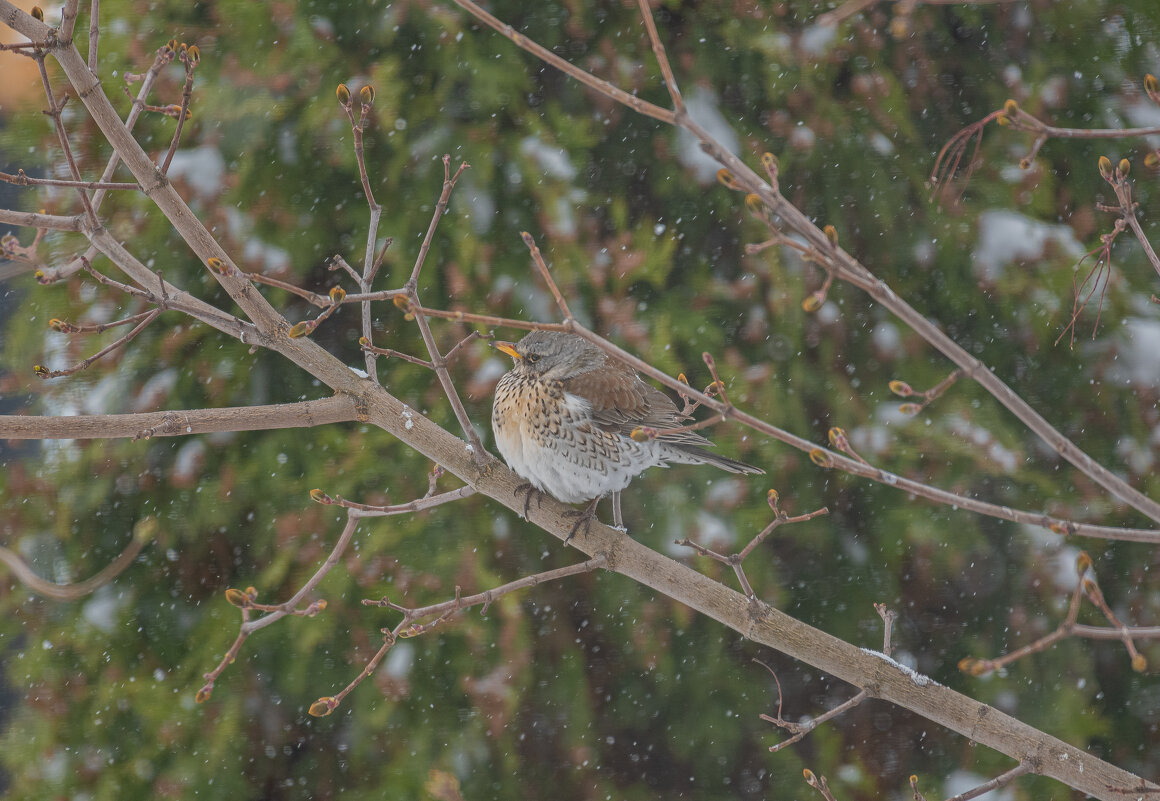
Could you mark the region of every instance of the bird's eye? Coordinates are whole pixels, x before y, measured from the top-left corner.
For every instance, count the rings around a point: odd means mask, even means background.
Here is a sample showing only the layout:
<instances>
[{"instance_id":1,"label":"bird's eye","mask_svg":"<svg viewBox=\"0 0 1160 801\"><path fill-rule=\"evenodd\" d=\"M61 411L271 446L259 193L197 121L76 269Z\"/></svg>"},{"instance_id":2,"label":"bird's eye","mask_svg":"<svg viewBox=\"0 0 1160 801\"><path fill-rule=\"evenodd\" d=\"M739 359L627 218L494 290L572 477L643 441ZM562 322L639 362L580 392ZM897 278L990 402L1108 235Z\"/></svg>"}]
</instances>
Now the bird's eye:
<instances>
[{"instance_id":1,"label":"bird's eye","mask_svg":"<svg viewBox=\"0 0 1160 801\"><path fill-rule=\"evenodd\" d=\"M534 353L530 353L525 357L527 362L532 363L539 361L541 357L540 354Z\"/></svg>"}]
</instances>

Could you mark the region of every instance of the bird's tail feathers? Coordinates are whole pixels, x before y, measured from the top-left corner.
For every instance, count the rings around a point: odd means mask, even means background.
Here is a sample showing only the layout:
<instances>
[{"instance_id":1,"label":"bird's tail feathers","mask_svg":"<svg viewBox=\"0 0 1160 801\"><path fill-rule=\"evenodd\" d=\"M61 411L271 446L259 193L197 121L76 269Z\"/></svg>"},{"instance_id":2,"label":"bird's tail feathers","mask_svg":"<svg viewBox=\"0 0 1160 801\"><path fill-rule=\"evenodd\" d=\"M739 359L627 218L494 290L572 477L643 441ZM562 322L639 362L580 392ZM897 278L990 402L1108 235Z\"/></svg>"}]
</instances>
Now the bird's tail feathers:
<instances>
[{"instance_id":1,"label":"bird's tail feathers","mask_svg":"<svg viewBox=\"0 0 1160 801\"><path fill-rule=\"evenodd\" d=\"M758 467L717 454L700 447L688 445L673 445L673 450L680 454L670 458L670 461L691 464L708 464L731 473L744 474L765 474L764 470Z\"/></svg>"}]
</instances>

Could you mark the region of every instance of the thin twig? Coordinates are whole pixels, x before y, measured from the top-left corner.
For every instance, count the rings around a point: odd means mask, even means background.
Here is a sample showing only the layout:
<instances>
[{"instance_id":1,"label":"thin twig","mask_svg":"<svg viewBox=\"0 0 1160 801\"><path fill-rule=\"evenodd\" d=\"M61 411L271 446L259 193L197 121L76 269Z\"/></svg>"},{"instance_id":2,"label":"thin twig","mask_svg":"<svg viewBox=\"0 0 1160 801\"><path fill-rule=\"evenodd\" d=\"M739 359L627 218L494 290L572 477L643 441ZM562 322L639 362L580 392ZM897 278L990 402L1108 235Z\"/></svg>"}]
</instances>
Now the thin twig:
<instances>
[{"instance_id":1,"label":"thin twig","mask_svg":"<svg viewBox=\"0 0 1160 801\"><path fill-rule=\"evenodd\" d=\"M493 29L510 40L518 47L526 51L601 94L644 115L669 124L676 124L676 118L673 112L643 100L618 88L606 80L600 79L579 68L516 31L470 0L453 0L456 4Z\"/></svg>"},{"instance_id":2,"label":"thin twig","mask_svg":"<svg viewBox=\"0 0 1160 801\"><path fill-rule=\"evenodd\" d=\"M836 717L857 706L868 698L868 692L863 690L841 704L816 717L810 719L803 723L788 721L782 717L782 693L780 684L774 671L760 662L772 674L778 688L778 710L776 716L761 714L760 719L770 722L791 733L791 737L768 748L770 752L777 752L801 740L821 724ZM874 608L884 622L883 643L883 653L889 657L893 650L892 639L893 623L897 615L883 604L875 603Z\"/></svg>"},{"instance_id":3,"label":"thin twig","mask_svg":"<svg viewBox=\"0 0 1160 801\"><path fill-rule=\"evenodd\" d=\"M350 514L356 517L381 517L421 511L466 498L475 494L476 490L468 485L457 489L434 495L430 495L406 503L391 505L371 505L346 500L339 496L332 497L318 490L311 491L311 498L321 504L339 506L350 510Z\"/></svg>"},{"instance_id":4,"label":"thin twig","mask_svg":"<svg viewBox=\"0 0 1160 801\"><path fill-rule=\"evenodd\" d=\"M288 282L258 273L251 273L244 271L240 271L242 275L253 282L285 290L306 300L313 305L325 309L334 305L329 296L307 290Z\"/></svg>"},{"instance_id":5,"label":"thin twig","mask_svg":"<svg viewBox=\"0 0 1160 801\"><path fill-rule=\"evenodd\" d=\"M687 538L676 540L675 545L693 548L700 554L732 567L744 594L750 598L755 598L756 594L752 588L742 567L744 560L778 527L784 524L803 522L828 513L828 508L824 507L802 515L790 517L780 509L778 503L779 497L776 491L770 490L767 496L768 501L775 515L774 520L755 536L751 540L741 551L728 556L720 554Z\"/></svg>"},{"instance_id":6,"label":"thin twig","mask_svg":"<svg viewBox=\"0 0 1160 801\"><path fill-rule=\"evenodd\" d=\"M59 105L56 101L46 69L43 54L35 58L41 77L43 87L49 107L48 115L52 120L72 177L77 182L81 182L81 175L61 118L61 112L67 99L67 95L62 98ZM85 189L78 187L77 191L89 220L94 227L99 225L95 210L91 204L89 197Z\"/></svg>"},{"instance_id":7,"label":"thin twig","mask_svg":"<svg viewBox=\"0 0 1160 801\"><path fill-rule=\"evenodd\" d=\"M570 321L574 318L563 296L555 282L545 262L539 249L530 233L521 231L521 236L530 253L537 271L546 283L565 321Z\"/></svg>"},{"instance_id":8,"label":"thin twig","mask_svg":"<svg viewBox=\"0 0 1160 801\"><path fill-rule=\"evenodd\" d=\"M276 605L259 605L254 602L256 591L227 590L227 598L233 603L240 604L242 622L234 642L214 669L204 675L206 682L197 692L196 699L199 703L206 701L211 695L215 682L228 665L233 663L246 639L255 632L288 615L313 616L325 608L325 601L317 601L301 609L298 605L338 563L358 525L358 518L348 512L348 519L338 540L325 561L304 585L286 602ZM251 608L267 612L256 620L250 620Z\"/></svg>"},{"instance_id":9,"label":"thin twig","mask_svg":"<svg viewBox=\"0 0 1160 801\"><path fill-rule=\"evenodd\" d=\"M463 161L452 176L450 169L450 155L443 155L444 179L441 192L411 274L404 287L411 305L408 310L414 317L431 360L431 364L471 449L473 460L478 464L483 464L487 457L482 443L464 407L447 369L447 361L441 354L426 317L415 309L421 309L418 292L418 279L437 226L447 207L451 193L457 181L468 165Z\"/></svg>"},{"instance_id":10,"label":"thin twig","mask_svg":"<svg viewBox=\"0 0 1160 801\"><path fill-rule=\"evenodd\" d=\"M448 206L451 193L463 171L469 167L468 162L461 162L453 176L450 172L450 164L451 158L449 154L445 154L442 159L444 170L444 179L440 196L436 203L432 217L417 256L410 276L407 283L407 287L416 286L432 242L434 233L440 221Z\"/></svg>"},{"instance_id":11,"label":"thin twig","mask_svg":"<svg viewBox=\"0 0 1160 801\"><path fill-rule=\"evenodd\" d=\"M969 801L983 794L1004 786L1020 776L1031 772L1031 765L1027 762L1021 762L1019 765L992 779L951 798L946 801Z\"/></svg>"},{"instance_id":12,"label":"thin twig","mask_svg":"<svg viewBox=\"0 0 1160 801\"><path fill-rule=\"evenodd\" d=\"M664 47L660 39L651 11L648 0L638 0L638 5L649 39L654 55L661 70L665 85L671 99L677 120L686 114L685 106L678 87Z\"/></svg>"},{"instance_id":13,"label":"thin twig","mask_svg":"<svg viewBox=\"0 0 1160 801\"><path fill-rule=\"evenodd\" d=\"M163 310L158 308L147 313L142 321L127 333L95 354L80 361L71 366L61 370L51 370L41 365L36 365L35 372L37 376L46 379L70 375L86 369L97 360L128 343L158 317Z\"/></svg>"},{"instance_id":14,"label":"thin twig","mask_svg":"<svg viewBox=\"0 0 1160 801\"><path fill-rule=\"evenodd\" d=\"M72 187L93 190L99 189L112 190L139 190L139 185L133 182L75 181L56 179L45 179L33 178L26 175L23 169L19 169L15 175L0 171L0 181L21 186L49 186Z\"/></svg>"},{"instance_id":15,"label":"thin twig","mask_svg":"<svg viewBox=\"0 0 1160 801\"><path fill-rule=\"evenodd\" d=\"M179 57L185 68L185 77L180 108L176 116L176 126L168 149L160 168L161 175L167 175L173 158L180 141L184 124L189 117L189 110L195 69L200 60L199 50L196 45L187 46L182 42L179 52Z\"/></svg>"},{"instance_id":16,"label":"thin twig","mask_svg":"<svg viewBox=\"0 0 1160 801\"><path fill-rule=\"evenodd\" d=\"M89 68L95 76L97 74L98 64L98 48L100 28L99 29L100 9L100 0L91 0L90 11L89 44L88 52L87 56Z\"/></svg>"},{"instance_id":17,"label":"thin twig","mask_svg":"<svg viewBox=\"0 0 1160 801\"><path fill-rule=\"evenodd\" d=\"M348 694L372 674L389 649L400 639L418 636L431 630L458 612L473 605L482 605L481 614L485 614L495 600L514 591L543 583L594 570L606 564L607 557L600 555L581 563L524 577L516 581L467 597L462 597L458 586L455 599L440 604L414 609L408 609L393 603L387 597L377 600L363 600L364 605L390 608L403 613L403 619L392 629L383 629L384 642L356 677L336 695L319 698L309 709L312 716L326 716L333 712ZM436 620L426 624L415 624L415 620L437 615Z\"/></svg>"},{"instance_id":18,"label":"thin twig","mask_svg":"<svg viewBox=\"0 0 1160 801\"><path fill-rule=\"evenodd\" d=\"M959 661L958 666L961 671L972 676L982 676L1002 669L1025 656L1045 651L1057 642L1072 636L1096 639L1115 639L1123 642L1128 652L1133 669L1142 672L1147 666L1146 660L1135 647L1133 639L1160 639L1160 626L1148 627L1130 627L1123 624L1106 603L1095 579L1090 575L1093 570L1091 557L1085 552L1081 552L1076 562L1078 580L1071 596L1065 617L1053 631L1007 654L991 659L968 657ZM1112 624L1112 628L1076 625L1081 601L1086 596Z\"/></svg>"}]
</instances>

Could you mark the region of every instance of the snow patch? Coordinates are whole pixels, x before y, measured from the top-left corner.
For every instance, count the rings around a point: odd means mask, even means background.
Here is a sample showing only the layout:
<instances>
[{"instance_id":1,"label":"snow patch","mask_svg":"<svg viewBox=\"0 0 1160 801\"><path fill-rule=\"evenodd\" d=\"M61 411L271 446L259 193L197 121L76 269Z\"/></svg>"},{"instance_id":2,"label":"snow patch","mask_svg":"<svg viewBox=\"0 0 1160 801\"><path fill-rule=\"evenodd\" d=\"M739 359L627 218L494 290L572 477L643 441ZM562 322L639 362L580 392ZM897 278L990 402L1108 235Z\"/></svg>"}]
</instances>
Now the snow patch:
<instances>
[{"instance_id":1,"label":"snow patch","mask_svg":"<svg viewBox=\"0 0 1160 801\"><path fill-rule=\"evenodd\" d=\"M937 685L937 682L909 667L900 663L883 653L872 649L862 648L861 650L867 654L878 658L890 664L910 679L917 687L925 687L931 685Z\"/></svg>"},{"instance_id":2,"label":"snow patch","mask_svg":"<svg viewBox=\"0 0 1160 801\"><path fill-rule=\"evenodd\" d=\"M1020 261L1032 261L1042 258L1049 243L1059 248L1077 261L1086 251L1068 226L1048 224L1009 210L991 210L980 215L978 240L972 255L976 271L980 278L992 282L1001 277L1005 267Z\"/></svg>"},{"instance_id":3,"label":"snow patch","mask_svg":"<svg viewBox=\"0 0 1160 801\"><path fill-rule=\"evenodd\" d=\"M713 90L696 85L685 99L686 109L690 118L704 129L730 152L736 154L740 145L739 137L730 124L720 112L718 98ZM715 182L717 173L721 166L717 161L702 150L698 139L686 130L680 129L677 136L678 160L693 173L697 182L708 185Z\"/></svg>"},{"instance_id":4,"label":"snow patch","mask_svg":"<svg viewBox=\"0 0 1160 801\"><path fill-rule=\"evenodd\" d=\"M218 149L208 144L193 149L181 149L175 152L168 171L168 178L181 178L192 188L195 194L204 199L214 199L223 191L223 182L226 169L225 161Z\"/></svg>"}]
</instances>

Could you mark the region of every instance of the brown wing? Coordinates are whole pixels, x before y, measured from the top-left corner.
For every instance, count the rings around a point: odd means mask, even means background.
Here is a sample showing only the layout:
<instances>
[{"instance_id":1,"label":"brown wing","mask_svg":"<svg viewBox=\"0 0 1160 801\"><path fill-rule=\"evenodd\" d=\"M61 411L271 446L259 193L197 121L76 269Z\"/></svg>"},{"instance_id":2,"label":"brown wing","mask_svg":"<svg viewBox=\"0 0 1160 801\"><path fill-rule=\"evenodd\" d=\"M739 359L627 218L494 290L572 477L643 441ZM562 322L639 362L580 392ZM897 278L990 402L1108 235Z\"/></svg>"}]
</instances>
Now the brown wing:
<instances>
[{"instance_id":1,"label":"brown wing","mask_svg":"<svg viewBox=\"0 0 1160 801\"><path fill-rule=\"evenodd\" d=\"M644 426L660 429L671 429L683 425L685 420L672 400L662 392L645 383L629 368L610 360L606 364L595 370L565 380L562 385L566 391L584 398L591 403L593 423L607 431L628 435L635 427ZM709 445L708 440L693 432L686 432L666 439L675 443Z\"/></svg>"}]
</instances>

